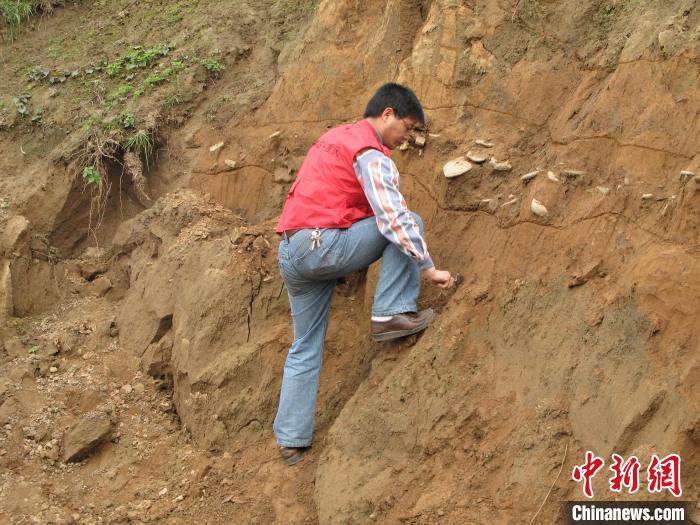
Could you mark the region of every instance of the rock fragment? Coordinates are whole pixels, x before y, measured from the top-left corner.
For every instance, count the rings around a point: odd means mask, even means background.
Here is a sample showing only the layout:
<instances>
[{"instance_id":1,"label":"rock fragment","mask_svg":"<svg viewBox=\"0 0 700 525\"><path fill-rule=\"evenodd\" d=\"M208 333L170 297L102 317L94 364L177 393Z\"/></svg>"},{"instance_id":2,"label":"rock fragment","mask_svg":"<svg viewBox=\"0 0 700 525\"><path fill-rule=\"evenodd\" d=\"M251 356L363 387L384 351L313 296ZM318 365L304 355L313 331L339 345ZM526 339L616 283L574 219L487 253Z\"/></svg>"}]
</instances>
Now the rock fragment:
<instances>
[{"instance_id":1,"label":"rock fragment","mask_svg":"<svg viewBox=\"0 0 700 525\"><path fill-rule=\"evenodd\" d=\"M553 182L559 182L559 178L555 175L553 171L548 171L547 174L548 181L549 180Z\"/></svg>"},{"instance_id":2,"label":"rock fragment","mask_svg":"<svg viewBox=\"0 0 700 525\"><path fill-rule=\"evenodd\" d=\"M476 141L475 139L475 144L486 148L491 148L495 145L494 144L485 140L481 139L477 139Z\"/></svg>"},{"instance_id":3,"label":"rock fragment","mask_svg":"<svg viewBox=\"0 0 700 525\"><path fill-rule=\"evenodd\" d=\"M209 148L209 151L213 153L217 151L223 147L224 146L224 142L222 141L213 145Z\"/></svg>"},{"instance_id":4,"label":"rock fragment","mask_svg":"<svg viewBox=\"0 0 700 525\"><path fill-rule=\"evenodd\" d=\"M225 159L224 162L225 165L232 170L235 169L236 165L237 164L235 160L229 159Z\"/></svg>"},{"instance_id":5,"label":"rock fragment","mask_svg":"<svg viewBox=\"0 0 700 525\"><path fill-rule=\"evenodd\" d=\"M472 166L464 157L460 157L445 164L443 168L443 173L446 178L453 178L463 174L471 170Z\"/></svg>"},{"instance_id":6,"label":"rock fragment","mask_svg":"<svg viewBox=\"0 0 700 525\"><path fill-rule=\"evenodd\" d=\"M641 197L642 200L650 200L653 198L653 194L651 193L645 193L647 194L643 194Z\"/></svg>"},{"instance_id":7,"label":"rock fragment","mask_svg":"<svg viewBox=\"0 0 700 525\"><path fill-rule=\"evenodd\" d=\"M533 214L539 217L548 217L548 211L546 207L539 201L534 197L531 202L530 208Z\"/></svg>"},{"instance_id":8,"label":"rock fragment","mask_svg":"<svg viewBox=\"0 0 700 525\"><path fill-rule=\"evenodd\" d=\"M293 171L286 167L279 167L274 171L273 176L274 182L281 183L286 183L294 181L294 176L292 172Z\"/></svg>"},{"instance_id":9,"label":"rock fragment","mask_svg":"<svg viewBox=\"0 0 700 525\"><path fill-rule=\"evenodd\" d=\"M525 183L526 183L533 179L537 176L540 171L541 170L536 170L523 175L519 178Z\"/></svg>"},{"instance_id":10,"label":"rock fragment","mask_svg":"<svg viewBox=\"0 0 700 525\"><path fill-rule=\"evenodd\" d=\"M64 441L64 450L63 457L66 462L76 462L82 460L93 452L102 444L108 440L113 430L113 423L108 415L103 413L90 413L81 417L69 430L66 434Z\"/></svg>"},{"instance_id":11,"label":"rock fragment","mask_svg":"<svg viewBox=\"0 0 700 525\"><path fill-rule=\"evenodd\" d=\"M601 263L599 260L598 262L590 264L579 272L572 275L568 287L571 288L583 285L587 282L592 278L597 276L602 277L606 276L606 272L601 269Z\"/></svg>"},{"instance_id":12,"label":"rock fragment","mask_svg":"<svg viewBox=\"0 0 700 525\"><path fill-rule=\"evenodd\" d=\"M488 155L478 152L474 152L470 150L470 151L467 152L466 157L469 161L479 164L484 163L487 159L488 161Z\"/></svg>"},{"instance_id":13,"label":"rock fragment","mask_svg":"<svg viewBox=\"0 0 700 525\"><path fill-rule=\"evenodd\" d=\"M503 172L508 172L512 170L512 166L507 160L499 162L492 156L490 163L494 171Z\"/></svg>"}]
</instances>

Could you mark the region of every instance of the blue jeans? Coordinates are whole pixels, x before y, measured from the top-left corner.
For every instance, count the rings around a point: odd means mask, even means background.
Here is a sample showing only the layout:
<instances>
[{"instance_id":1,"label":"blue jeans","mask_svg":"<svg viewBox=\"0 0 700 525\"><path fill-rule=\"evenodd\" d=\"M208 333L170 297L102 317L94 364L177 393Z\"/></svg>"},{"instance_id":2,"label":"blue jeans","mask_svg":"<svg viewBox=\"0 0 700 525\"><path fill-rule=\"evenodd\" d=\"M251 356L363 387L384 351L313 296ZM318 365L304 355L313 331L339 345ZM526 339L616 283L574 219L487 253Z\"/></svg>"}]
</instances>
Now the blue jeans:
<instances>
[{"instance_id":1,"label":"blue jeans","mask_svg":"<svg viewBox=\"0 0 700 525\"><path fill-rule=\"evenodd\" d=\"M374 216L357 222L347 229L321 229L320 245L311 251L311 229L300 230L289 239L282 238L279 247L279 265L281 274L287 289L294 327L294 339L285 363L278 410L273 427L279 446L306 447L311 445L324 339L328 324L328 313L337 279L364 268L381 258L382 264L372 309L372 316L386 316L415 311L420 288L420 271L415 261L380 234ZM423 222L415 212L413 216L423 234Z\"/></svg>"}]
</instances>

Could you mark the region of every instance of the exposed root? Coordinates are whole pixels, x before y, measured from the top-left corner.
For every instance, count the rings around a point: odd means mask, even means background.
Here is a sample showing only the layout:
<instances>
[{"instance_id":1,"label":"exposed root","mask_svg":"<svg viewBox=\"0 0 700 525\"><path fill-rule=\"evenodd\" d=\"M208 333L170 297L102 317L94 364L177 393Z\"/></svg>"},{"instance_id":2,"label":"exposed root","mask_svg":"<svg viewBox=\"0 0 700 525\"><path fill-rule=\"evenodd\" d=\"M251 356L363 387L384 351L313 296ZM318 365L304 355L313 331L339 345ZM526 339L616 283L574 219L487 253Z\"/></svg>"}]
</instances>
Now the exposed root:
<instances>
[{"instance_id":1,"label":"exposed root","mask_svg":"<svg viewBox=\"0 0 700 525\"><path fill-rule=\"evenodd\" d=\"M83 150L77 154L80 166L93 168L99 175L99 181L92 183L84 181L83 192L90 187L90 205L88 231L94 238L96 247L98 244L97 231L101 225L105 214L107 201L109 197L111 186L104 163L106 159L111 159L116 161L115 154L121 147L119 143L110 138L102 138L98 134L94 134L86 144Z\"/></svg>"},{"instance_id":2,"label":"exposed root","mask_svg":"<svg viewBox=\"0 0 700 525\"><path fill-rule=\"evenodd\" d=\"M124 168L131 178L138 197L143 198L147 201L151 200L149 195L145 192L146 184L146 180L143 172L143 168L141 160L138 154L129 150L124 153Z\"/></svg>"},{"instance_id":3,"label":"exposed root","mask_svg":"<svg viewBox=\"0 0 700 525\"><path fill-rule=\"evenodd\" d=\"M530 525L532 525L546 503L549 497L561 474L566 458L570 441L566 445L564 451L563 456L558 473L554 481L550 487L545 497L537 511L530 521Z\"/></svg>"}]
</instances>

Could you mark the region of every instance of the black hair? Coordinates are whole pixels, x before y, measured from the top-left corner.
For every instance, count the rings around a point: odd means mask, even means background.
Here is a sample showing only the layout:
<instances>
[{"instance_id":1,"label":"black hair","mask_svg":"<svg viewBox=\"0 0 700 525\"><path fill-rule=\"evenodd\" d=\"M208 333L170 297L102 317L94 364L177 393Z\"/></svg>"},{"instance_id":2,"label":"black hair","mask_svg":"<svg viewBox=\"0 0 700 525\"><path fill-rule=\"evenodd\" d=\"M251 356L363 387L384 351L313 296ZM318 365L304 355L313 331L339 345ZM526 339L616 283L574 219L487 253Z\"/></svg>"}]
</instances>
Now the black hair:
<instances>
[{"instance_id":1,"label":"black hair","mask_svg":"<svg viewBox=\"0 0 700 525\"><path fill-rule=\"evenodd\" d=\"M386 108L392 108L398 118L413 117L417 119L423 125L425 121L422 107L414 92L409 88L396 83L386 83L379 88L369 101L366 107L363 117L379 117Z\"/></svg>"}]
</instances>

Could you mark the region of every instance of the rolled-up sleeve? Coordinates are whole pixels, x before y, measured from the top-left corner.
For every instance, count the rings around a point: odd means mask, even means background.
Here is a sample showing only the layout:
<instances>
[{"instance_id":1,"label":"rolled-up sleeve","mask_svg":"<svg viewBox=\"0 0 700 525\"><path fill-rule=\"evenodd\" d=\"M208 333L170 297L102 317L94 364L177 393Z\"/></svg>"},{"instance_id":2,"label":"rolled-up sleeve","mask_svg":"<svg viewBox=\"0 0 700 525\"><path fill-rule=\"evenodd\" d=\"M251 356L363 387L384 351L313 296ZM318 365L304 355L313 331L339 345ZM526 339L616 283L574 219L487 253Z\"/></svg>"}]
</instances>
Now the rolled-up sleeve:
<instances>
[{"instance_id":1,"label":"rolled-up sleeve","mask_svg":"<svg viewBox=\"0 0 700 525\"><path fill-rule=\"evenodd\" d=\"M355 172L371 207L374 212L380 233L404 252L415 260L422 271L435 266L427 250L427 245L413 216L408 209L404 198L399 189L399 174L395 164L391 159L378 150L368 149L358 155L354 164Z\"/></svg>"}]
</instances>

